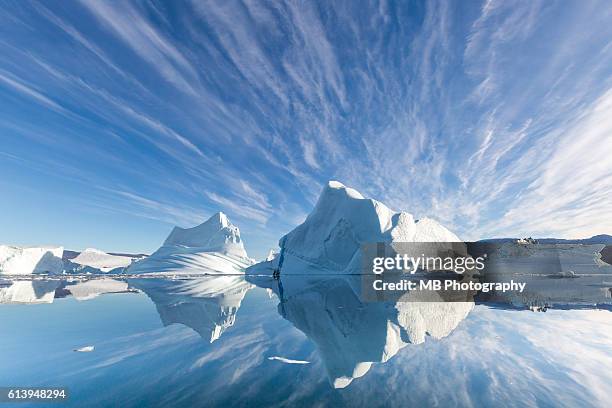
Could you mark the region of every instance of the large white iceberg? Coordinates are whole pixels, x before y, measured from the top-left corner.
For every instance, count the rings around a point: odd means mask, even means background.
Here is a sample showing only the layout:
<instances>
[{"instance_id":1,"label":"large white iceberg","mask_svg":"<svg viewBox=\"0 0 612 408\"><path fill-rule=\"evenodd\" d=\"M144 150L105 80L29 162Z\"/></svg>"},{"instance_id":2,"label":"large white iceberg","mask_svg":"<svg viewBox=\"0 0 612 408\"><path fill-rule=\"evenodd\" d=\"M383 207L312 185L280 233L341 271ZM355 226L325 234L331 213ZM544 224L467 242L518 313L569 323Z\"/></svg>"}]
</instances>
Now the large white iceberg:
<instances>
[{"instance_id":1,"label":"large white iceberg","mask_svg":"<svg viewBox=\"0 0 612 408\"><path fill-rule=\"evenodd\" d=\"M303 223L280 239L279 244L281 248L280 254L272 260L258 264L246 271L252 274L268 274L281 264L283 274L317 274L340 273L356 274L362 272L362 261L360 248L362 244L405 242L461 242L458 237L439 223L429 218L415 220L410 213L393 211L381 202L363 197L359 192L336 181L330 181L323 190L315 207Z\"/></svg>"},{"instance_id":2,"label":"large white iceberg","mask_svg":"<svg viewBox=\"0 0 612 408\"><path fill-rule=\"evenodd\" d=\"M47 273L54 274L63 272L64 265L62 260L63 252L63 247L21 247L5 245L0 245L0 274L13 275L25 275L43 273Z\"/></svg>"},{"instance_id":3,"label":"large white iceberg","mask_svg":"<svg viewBox=\"0 0 612 408\"><path fill-rule=\"evenodd\" d=\"M239 229L231 223L225 214L218 212L203 223L195 227L186 229L175 227L162 246L150 256L127 267L127 273L131 274L154 273L177 274L243 274L246 267L252 265L253 261L248 257L241 238Z\"/></svg>"}]
</instances>

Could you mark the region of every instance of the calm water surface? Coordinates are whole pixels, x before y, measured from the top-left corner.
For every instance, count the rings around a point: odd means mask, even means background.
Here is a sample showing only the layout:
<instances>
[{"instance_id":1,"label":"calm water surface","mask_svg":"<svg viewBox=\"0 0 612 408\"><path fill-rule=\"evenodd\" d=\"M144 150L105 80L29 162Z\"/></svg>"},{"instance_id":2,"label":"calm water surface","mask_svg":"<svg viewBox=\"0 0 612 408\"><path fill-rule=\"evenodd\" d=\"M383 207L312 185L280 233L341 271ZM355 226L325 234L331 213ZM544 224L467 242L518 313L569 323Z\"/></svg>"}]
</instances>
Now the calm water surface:
<instances>
[{"instance_id":1,"label":"calm water surface","mask_svg":"<svg viewBox=\"0 0 612 408\"><path fill-rule=\"evenodd\" d=\"M56 406L105 406L109 407L170 406L496 406L607 406L612 390L612 312L598 309L552 310L542 313L467 303L390 303L361 301L353 281L344 278L301 281L245 280L239 276L177 280L151 279L122 280L2 282L0 312L0 386L69 387L70 399ZM83 346L94 346L93 352L74 352Z\"/></svg>"}]
</instances>

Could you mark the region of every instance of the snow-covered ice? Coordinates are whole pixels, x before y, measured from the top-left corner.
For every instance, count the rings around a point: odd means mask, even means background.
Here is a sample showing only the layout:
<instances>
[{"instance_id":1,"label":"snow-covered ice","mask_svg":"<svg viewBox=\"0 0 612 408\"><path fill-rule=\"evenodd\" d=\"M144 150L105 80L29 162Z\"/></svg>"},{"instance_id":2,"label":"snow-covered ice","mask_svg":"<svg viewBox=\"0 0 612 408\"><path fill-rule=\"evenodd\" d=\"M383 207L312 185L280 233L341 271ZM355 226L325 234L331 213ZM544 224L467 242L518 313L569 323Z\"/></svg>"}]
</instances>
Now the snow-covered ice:
<instances>
[{"instance_id":1,"label":"snow-covered ice","mask_svg":"<svg viewBox=\"0 0 612 408\"><path fill-rule=\"evenodd\" d=\"M382 203L373 199L364 198L359 192L336 181L330 181L323 190L315 207L303 223L280 239L281 253L270 261L260 263L246 270L250 274L268 274L282 262L282 274L317 274L340 273L352 274L362 272L362 257L360 246L367 243L422 242L462 242L456 235L434 220L427 218L415 220L411 214L404 212L395 212Z\"/></svg>"},{"instance_id":2,"label":"snow-covered ice","mask_svg":"<svg viewBox=\"0 0 612 408\"><path fill-rule=\"evenodd\" d=\"M109 272L118 272L130 265L135 258L127 256L122 256L109 254L94 248L87 248L69 262L77 265L72 272L100 272L104 273Z\"/></svg>"},{"instance_id":3,"label":"snow-covered ice","mask_svg":"<svg viewBox=\"0 0 612 408\"><path fill-rule=\"evenodd\" d=\"M241 238L239 229L231 223L225 214L221 212L215 214L203 223L195 227L187 229L175 227L160 248L150 256L127 267L127 273L132 274L154 273L175 274L243 274L246 267L252 265L253 261L248 257Z\"/></svg>"},{"instance_id":4,"label":"snow-covered ice","mask_svg":"<svg viewBox=\"0 0 612 408\"><path fill-rule=\"evenodd\" d=\"M6 245L0 245L0 274L11 275L23 275L43 273L55 274L63 272L63 263L62 259L63 251L63 247L53 247L49 246L37 247L21 247Z\"/></svg>"}]
</instances>

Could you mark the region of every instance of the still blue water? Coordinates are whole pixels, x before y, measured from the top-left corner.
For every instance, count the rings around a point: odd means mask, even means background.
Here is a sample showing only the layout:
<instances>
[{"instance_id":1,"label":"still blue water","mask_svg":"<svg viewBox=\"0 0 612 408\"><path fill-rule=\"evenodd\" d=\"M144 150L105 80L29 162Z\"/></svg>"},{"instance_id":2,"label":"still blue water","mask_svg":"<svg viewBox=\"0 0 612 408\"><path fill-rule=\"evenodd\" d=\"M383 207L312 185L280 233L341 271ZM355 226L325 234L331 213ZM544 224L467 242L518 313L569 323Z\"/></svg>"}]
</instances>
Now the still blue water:
<instances>
[{"instance_id":1,"label":"still blue water","mask_svg":"<svg viewBox=\"0 0 612 408\"><path fill-rule=\"evenodd\" d=\"M109 287L97 288L95 284L78 290L78 282L59 283L50 298L40 289L26 303L0 304L0 386L23 387L68 387L70 398L56 406L140 407L145 406L444 406L606 406L612 393L612 312L605 310L550 310L544 313L467 304L361 302L351 286L341 279L293 285L290 278L283 281L284 291L279 293L277 283L268 281L256 286L237 276L174 281L151 279L127 280L131 292L105 293ZM73 351L83 346L95 346L92 352ZM37 297L48 303L34 303Z\"/></svg>"}]
</instances>

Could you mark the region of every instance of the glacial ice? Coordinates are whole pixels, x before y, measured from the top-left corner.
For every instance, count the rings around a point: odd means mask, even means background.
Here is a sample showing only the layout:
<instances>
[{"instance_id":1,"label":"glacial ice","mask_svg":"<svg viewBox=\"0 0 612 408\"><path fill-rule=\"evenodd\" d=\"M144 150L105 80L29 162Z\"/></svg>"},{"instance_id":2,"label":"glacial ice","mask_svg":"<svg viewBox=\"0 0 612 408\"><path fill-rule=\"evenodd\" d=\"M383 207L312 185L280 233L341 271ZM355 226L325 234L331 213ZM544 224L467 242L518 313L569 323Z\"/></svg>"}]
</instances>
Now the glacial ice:
<instances>
[{"instance_id":1,"label":"glacial ice","mask_svg":"<svg viewBox=\"0 0 612 408\"><path fill-rule=\"evenodd\" d=\"M71 272L79 272L83 273L92 272L102 273L113 272L119 272L131 264L134 258L127 256L112 255L94 248L87 248L70 261L75 266Z\"/></svg>"},{"instance_id":2,"label":"glacial ice","mask_svg":"<svg viewBox=\"0 0 612 408\"><path fill-rule=\"evenodd\" d=\"M63 247L21 247L5 245L0 245L0 274L11 275L23 275L43 273L52 273L50 274L62 273L63 269L63 263L62 259L63 253Z\"/></svg>"},{"instance_id":3,"label":"glacial ice","mask_svg":"<svg viewBox=\"0 0 612 408\"><path fill-rule=\"evenodd\" d=\"M203 223L195 227L186 229L175 227L160 248L148 257L129 266L126 271L130 274L154 273L175 274L243 274L245 268L253 264L252 260L248 257L241 238L239 229L231 223L225 214L218 212Z\"/></svg>"},{"instance_id":4,"label":"glacial ice","mask_svg":"<svg viewBox=\"0 0 612 408\"><path fill-rule=\"evenodd\" d=\"M330 181L323 190L315 207L304 222L280 239L281 254L271 260L257 264L246 271L250 274L269 274L282 263L282 273L309 274L327 274L331 273L354 274L360 273L362 268L360 246L367 243L392 242L461 242L458 237L439 223L429 218L424 218L415 221L410 213L392 211L382 203L373 199L364 198L359 192L336 181Z\"/></svg>"}]
</instances>

